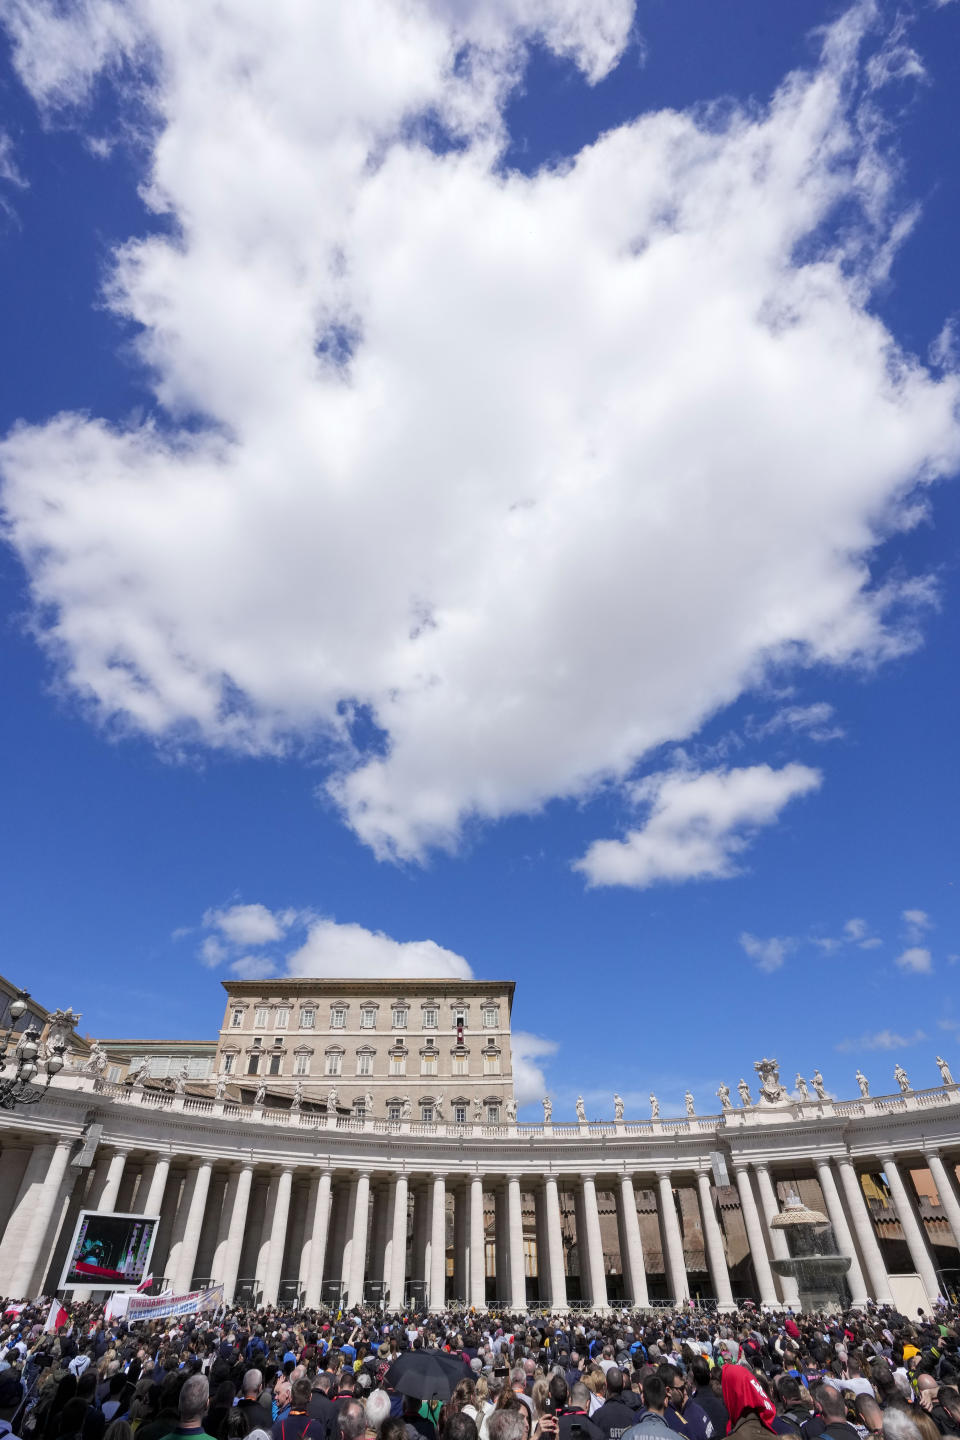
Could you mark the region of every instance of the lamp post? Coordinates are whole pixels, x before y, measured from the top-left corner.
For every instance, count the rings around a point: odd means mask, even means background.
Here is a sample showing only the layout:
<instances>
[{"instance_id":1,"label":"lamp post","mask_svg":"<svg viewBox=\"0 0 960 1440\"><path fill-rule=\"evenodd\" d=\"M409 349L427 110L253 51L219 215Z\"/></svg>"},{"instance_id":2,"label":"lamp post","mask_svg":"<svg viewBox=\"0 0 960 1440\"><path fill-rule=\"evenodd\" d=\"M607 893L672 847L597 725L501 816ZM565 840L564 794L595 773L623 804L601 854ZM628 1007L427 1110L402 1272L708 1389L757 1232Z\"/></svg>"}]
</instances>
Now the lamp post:
<instances>
[{"instance_id":1,"label":"lamp post","mask_svg":"<svg viewBox=\"0 0 960 1440\"><path fill-rule=\"evenodd\" d=\"M66 1043L62 1035L57 1034L50 1044L49 1052L44 1061L40 1060L40 1031L32 1021L18 1039L11 1058L16 1067L13 1075L0 1079L0 1108L13 1109L18 1105L35 1103L43 1097L44 1090L29 1084L37 1074L42 1062L46 1071L46 1087L63 1066ZM8 1048L13 1038L16 1023L28 1010L29 991L20 990L10 1007L11 1025L0 1037L0 1072L8 1068Z\"/></svg>"}]
</instances>

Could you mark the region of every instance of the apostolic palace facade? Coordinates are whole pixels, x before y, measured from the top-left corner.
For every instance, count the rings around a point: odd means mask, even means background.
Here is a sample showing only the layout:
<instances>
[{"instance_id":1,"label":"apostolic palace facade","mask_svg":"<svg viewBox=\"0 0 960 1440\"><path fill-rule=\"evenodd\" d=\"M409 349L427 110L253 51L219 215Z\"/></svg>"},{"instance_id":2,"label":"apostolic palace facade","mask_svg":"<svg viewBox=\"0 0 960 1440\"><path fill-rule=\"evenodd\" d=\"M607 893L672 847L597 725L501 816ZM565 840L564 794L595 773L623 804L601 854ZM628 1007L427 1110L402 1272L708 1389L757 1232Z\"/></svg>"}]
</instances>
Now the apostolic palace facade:
<instances>
[{"instance_id":1,"label":"apostolic palace facade","mask_svg":"<svg viewBox=\"0 0 960 1440\"><path fill-rule=\"evenodd\" d=\"M613 1119L554 1120L548 1103L540 1123L517 1123L510 1037L512 982L277 979L228 983L224 1022L217 1039L177 1041L83 1038L73 1012L47 1012L34 1001L15 1031L32 1022L45 1045L58 1035L66 1042L66 1064L37 1102L0 1110L0 1296L25 1298L55 1291L80 1210L157 1215L160 1221L152 1262L156 1285L182 1291L222 1282L228 1300L309 1305L353 1303L553 1307L693 1302L728 1309L746 1297L768 1306L798 1304L797 1280L778 1272L789 1251L780 1218L797 1199L828 1218L852 1303L930 1301L960 1281L960 1089L940 1059L941 1085L915 1091L899 1066L895 1093L878 1095L835 1100L817 1083L788 1094L773 1061L756 1062L734 1105L724 1086L720 1114L632 1120L617 1103ZM15 987L0 977L0 1028L6 1027Z\"/></svg>"}]
</instances>

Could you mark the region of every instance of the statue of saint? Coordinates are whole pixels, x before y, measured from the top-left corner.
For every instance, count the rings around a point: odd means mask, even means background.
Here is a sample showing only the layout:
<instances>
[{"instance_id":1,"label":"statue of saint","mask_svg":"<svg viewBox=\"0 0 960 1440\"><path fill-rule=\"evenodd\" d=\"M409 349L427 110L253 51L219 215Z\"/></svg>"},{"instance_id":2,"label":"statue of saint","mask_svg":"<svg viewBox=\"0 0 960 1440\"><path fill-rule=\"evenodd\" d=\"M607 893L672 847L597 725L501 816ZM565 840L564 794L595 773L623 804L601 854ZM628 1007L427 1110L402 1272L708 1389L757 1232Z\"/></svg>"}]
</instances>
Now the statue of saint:
<instances>
[{"instance_id":1,"label":"statue of saint","mask_svg":"<svg viewBox=\"0 0 960 1440\"><path fill-rule=\"evenodd\" d=\"M181 1094L186 1094L186 1086L189 1076L189 1070L185 1063L178 1071L174 1079L174 1088L176 1093Z\"/></svg>"},{"instance_id":2,"label":"statue of saint","mask_svg":"<svg viewBox=\"0 0 960 1440\"><path fill-rule=\"evenodd\" d=\"M901 1093L907 1093L910 1089L910 1084L906 1072L900 1064L896 1065L894 1073L894 1077Z\"/></svg>"},{"instance_id":3,"label":"statue of saint","mask_svg":"<svg viewBox=\"0 0 960 1440\"><path fill-rule=\"evenodd\" d=\"M108 1057L98 1041L94 1041L87 1061L83 1067L84 1073L91 1074L98 1078L102 1078L106 1070L108 1062Z\"/></svg>"},{"instance_id":4,"label":"statue of saint","mask_svg":"<svg viewBox=\"0 0 960 1440\"><path fill-rule=\"evenodd\" d=\"M225 1076L220 1075L217 1080L215 1088L215 1101L224 1101L227 1082Z\"/></svg>"},{"instance_id":5,"label":"statue of saint","mask_svg":"<svg viewBox=\"0 0 960 1440\"><path fill-rule=\"evenodd\" d=\"M818 1099L823 1100L827 1100L827 1096L821 1072L817 1069L815 1071L811 1081L815 1093Z\"/></svg>"},{"instance_id":6,"label":"statue of saint","mask_svg":"<svg viewBox=\"0 0 960 1440\"><path fill-rule=\"evenodd\" d=\"M433 1104L434 1122L438 1124L442 1124L446 1123L443 1111L441 1097L436 1097Z\"/></svg>"},{"instance_id":7,"label":"statue of saint","mask_svg":"<svg viewBox=\"0 0 960 1440\"><path fill-rule=\"evenodd\" d=\"M364 1113L367 1118L372 1118L374 1109L374 1100L373 1093L368 1090L364 1095Z\"/></svg>"},{"instance_id":8,"label":"statue of saint","mask_svg":"<svg viewBox=\"0 0 960 1440\"><path fill-rule=\"evenodd\" d=\"M298 1080L295 1089L291 1104L291 1109L295 1111L300 1111L302 1104L304 1095L302 1082Z\"/></svg>"},{"instance_id":9,"label":"statue of saint","mask_svg":"<svg viewBox=\"0 0 960 1440\"><path fill-rule=\"evenodd\" d=\"M508 1123L515 1124L517 1117L517 1106L515 1098L512 1096L506 1101L506 1118Z\"/></svg>"},{"instance_id":10,"label":"statue of saint","mask_svg":"<svg viewBox=\"0 0 960 1440\"><path fill-rule=\"evenodd\" d=\"M332 1086L328 1092L326 1103L326 1109L328 1117L335 1117L339 1106L339 1097L337 1089Z\"/></svg>"},{"instance_id":11,"label":"statue of saint","mask_svg":"<svg viewBox=\"0 0 960 1440\"><path fill-rule=\"evenodd\" d=\"M955 1083L948 1065L946 1061L941 1056L937 1056L936 1061L941 1077L941 1081L943 1085L952 1085Z\"/></svg>"},{"instance_id":12,"label":"statue of saint","mask_svg":"<svg viewBox=\"0 0 960 1440\"><path fill-rule=\"evenodd\" d=\"M862 1097L869 1098L869 1083L862 1071L858 1067L855 1077Z\"/></svg>"},{"instance_id":13,"label":"statue of saint","mask_svg":"<svg viewBox=\"0 0 960 1440\"><path fill-rule=\"evenodd\" d=\"M584 1101L582 1095L578 1095L576 1102L576 1114L578 1122L585 1123L586 1119Z\"/></svg>"},{"instance_id":14,"label":"statue of saint","mask_svg":"<svg viewBox=\"0 0 960 1440\"><path fill-rule=\"evenodd\" d=\"M412 1114L412 1104L408 1095L402 1098L401 1107L401 1121L410 1121Z\"/></svg>"},{"instance_id":15,"label":"statue of saint","mask_svg":"<svg viewBox=\"0 0 960 1440\"><path fill-rule=\"evenodd\" d=\"M266 1089L265 1080L261 1079L259 1082L255 1092L254 1105L261 1106L265 1103Z\"/></svg>"},{"instance_id":16,"label":"statue of saint","mask_svg":"<svg viewBox=\"0 0 960 1440\"><path fill-rule=\"evenodd\" d=\"M141 1058L129 1071L127 1077L127 1084L132 1087L142 1087L143 1081L147 1074L149 1066L146 1058Z\"/></svg>"},{"instance_id":17,"label":"statue of saint","mask_svg":"<svg viewBox=\"0 0 960 1440\"><path fill-rule=\"evenodd\" d=\"M691 1092L688 1089L685 1093L685 1104L686 1114L691 1117L695 1115L695 1105L694 1098Z\"/></svg>"},{"instance_id":18,"label":"statue of saint","mask_svg":"<svg viewBox=\"0 0 960 1440\"><path fill-rule=\"evenodd\" d=\"M807 1101L809 1098L809 1093L807 1083L804 1077L798 1072L795 1078L795 1087L800 1097L801 1101Z\"/></svg>"},{"instance_id":19,"label":"statue of saint","mask_svg":"<svg viewBox=\"0 0 960 1440\"><path fill-rule=\"evenodd\" d=\"M473 1101L473 1117L474 1123L481 1123L483 1118L483 1102L479 1097L475 1097Z\"/></svg>"},{"instance_id":20,"label":"statue of saint","mask_svg":"<svg viewBox=\"0 0 960 1440\"><path fill-rule=\"evenodd\" d=\"M749 1107L753 1104L749 1088L746 1081L742 1078L737 1087L742 1106Z\"/></svg>"},{"instance_id":21,"label":"statue of saint","mask_svg":"<svg viewBox=\"0 0 960 1440\"><path fill-rule=\"evenodd\" d=\"M614 1117L616 1123L622 1123L624 1116L624 1101L618 1093L614 1093Z\"/></svg>"},{"instance_id":22,"label":"statue of saint","mask_svg":"<svg viewBox=\"0 0 960 1440\"><path fill-rule=\"evenodd\" d=\"M660 1119L660 1109L659 1102L655 1094L651 1092L649 1097L651 1109L651 1121L657 1121Z\"/></svg>"},{"instance_id":23,"label":"statue of saint","mask_svg":"<svg viewBox=\"0 0 960 1440\"><path fill-rule=\"evenodd\" d=\"M732 1108L732 1103L730 1097L730 1088L722 1081L716 1093L720 1101L722 1110L726 1111Z\"/></svg>"},{"instance_id":24,"label":"statue of saint","mask_svg":"<svg viewBox=\"0 0 960 1440\"><path fill-rule=\"evenodd\" d=\"M543 1097L544 1124L552 1124L552 1099L548 1096ZM481 1102L475 1102L476 1105Z\"/></svg>"}]
</instances>

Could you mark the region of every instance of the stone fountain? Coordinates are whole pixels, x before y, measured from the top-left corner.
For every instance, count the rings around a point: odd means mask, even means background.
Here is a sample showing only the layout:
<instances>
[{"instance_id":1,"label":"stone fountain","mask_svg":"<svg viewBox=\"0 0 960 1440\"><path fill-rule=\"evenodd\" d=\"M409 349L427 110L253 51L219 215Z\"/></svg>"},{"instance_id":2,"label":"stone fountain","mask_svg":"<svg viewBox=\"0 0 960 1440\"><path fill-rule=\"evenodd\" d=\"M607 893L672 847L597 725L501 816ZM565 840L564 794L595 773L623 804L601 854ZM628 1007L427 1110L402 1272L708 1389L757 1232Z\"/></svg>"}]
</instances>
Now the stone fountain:
<instances>
[{"instance_id":1,"label":"stone fountain","mask_svg":"<svg viewBox=\"0 0 960 1440\"><path fill-rule=\"evenodd\" d=\"M786 1236L790 1257L786 1259L773 1259L770 1264L776 1274L796 1278L799 1290L801 1309L805 1311L837 1310L849 1302L845 1277L852 1260L838 1253L831 1225L825 1215L804 1205L794 1193L786 1199L783 1211L771 1219L771 1228L783 1230Z\"/></svg>"}]
</instances>

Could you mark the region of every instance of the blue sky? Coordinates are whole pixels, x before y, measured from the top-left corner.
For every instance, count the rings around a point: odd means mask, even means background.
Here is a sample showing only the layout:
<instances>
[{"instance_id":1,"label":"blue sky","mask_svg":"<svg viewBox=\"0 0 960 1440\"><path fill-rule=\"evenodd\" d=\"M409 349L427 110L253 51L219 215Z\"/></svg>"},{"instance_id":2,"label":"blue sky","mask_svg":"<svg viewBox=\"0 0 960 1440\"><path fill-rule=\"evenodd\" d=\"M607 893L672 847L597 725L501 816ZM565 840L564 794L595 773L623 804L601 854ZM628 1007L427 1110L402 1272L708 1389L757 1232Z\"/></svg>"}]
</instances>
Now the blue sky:
<instances>
[{"instance_id":1,"label":"blue sky","mask_svg":"<svg viewBox=\"0 0 960 1440\"><path fill-rule=\"evenodd\" d=\"M209 20L187 7L97 0L72 16L5 0L0 167L2 277L3 677L2 969L50 1004L74 1004L92 1034L209 1035L223 1011L220 981L235 973L460 973L517 979L514 1027L527 1034L524 1094L548 1084L562 1113L581 1089L598 1116L615 1088L641 1116L652 1088L669 1114L689 1084L703 1112L763 1054L849 1094L858 1063L883 1093L900 1059L917 1085L936 1082L935 1053L960 1061L956 813L958 554L957 273L960 4L860 7L592 2L571 31L559 2L424 7L396 29L378 0L356 6L357 29L329 35L312 5L231 3Z\"/></svg>"}]
</instances>

